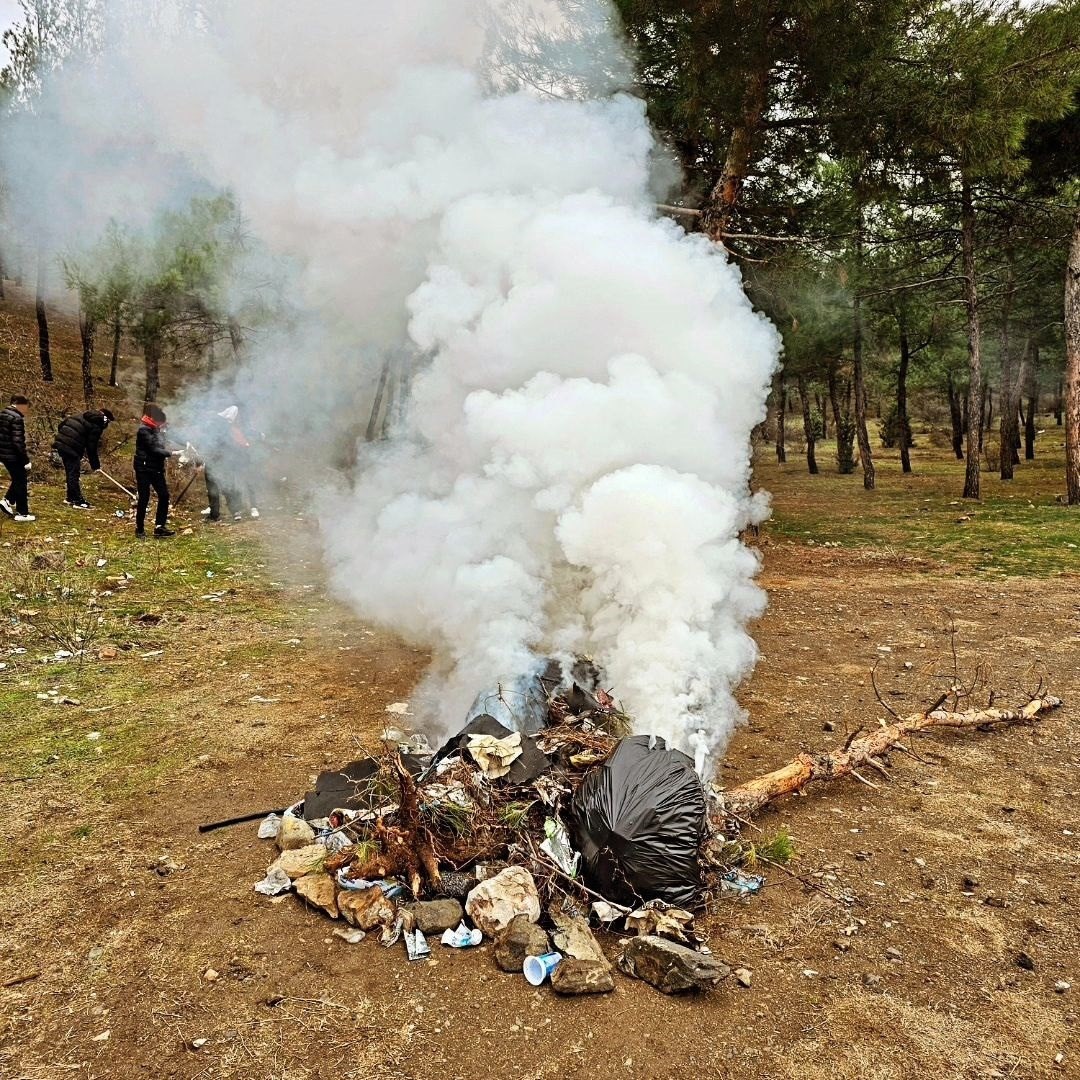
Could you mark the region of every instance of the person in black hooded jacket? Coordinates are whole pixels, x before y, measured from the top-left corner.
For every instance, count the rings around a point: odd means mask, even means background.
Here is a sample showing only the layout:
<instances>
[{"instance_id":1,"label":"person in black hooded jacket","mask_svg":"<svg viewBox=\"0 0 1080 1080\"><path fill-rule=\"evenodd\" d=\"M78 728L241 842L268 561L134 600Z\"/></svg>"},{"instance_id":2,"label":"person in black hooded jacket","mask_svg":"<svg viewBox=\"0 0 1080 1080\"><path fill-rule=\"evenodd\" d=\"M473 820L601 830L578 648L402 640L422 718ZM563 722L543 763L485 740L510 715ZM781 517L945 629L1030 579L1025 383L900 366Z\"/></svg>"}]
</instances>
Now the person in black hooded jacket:
<instances>
[{"instance_id":1,"label":"person in black hooded jacket","mask_svg":"<svg viewBox=\"0 0 1080 1080\"><path fill-rule=\"evenodd\" d=\"M9 406L0 412L0 461L5 467L11 478L11 483L5 496L0 501L0 511L19 522L32 522L36 518L29 513L27 479L31 464L26 445L24 419L30 407L29 399L21 395L13 395Z\"/></svg>"},{"instance_id":2,"label":"person in black hooded jacket","mask_svg":"<svg viewBox=\"0 0 1080 1080\"><path fill-rule=\"evenodd\" d=\"M102 434L114 417L110 410L90 410L80 414L67 417L61 422L52 447L60 456L65 467L67 489L65 502L74 508L89 509L81 491L80 480L81 460L86 455L92 471L100 470L99 447Z\"/></svg>"}]
</instances>

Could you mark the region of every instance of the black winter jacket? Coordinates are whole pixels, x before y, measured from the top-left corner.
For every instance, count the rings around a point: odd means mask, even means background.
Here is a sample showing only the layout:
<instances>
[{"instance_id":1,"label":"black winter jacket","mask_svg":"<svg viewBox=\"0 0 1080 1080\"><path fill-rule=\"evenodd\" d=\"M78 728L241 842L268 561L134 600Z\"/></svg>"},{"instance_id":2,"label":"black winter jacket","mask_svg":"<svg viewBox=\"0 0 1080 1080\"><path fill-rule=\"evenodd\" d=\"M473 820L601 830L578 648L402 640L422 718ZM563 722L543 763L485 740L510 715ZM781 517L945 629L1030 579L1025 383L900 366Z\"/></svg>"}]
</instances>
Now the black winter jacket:
<instances>
[{"instance_id":1,"label":"black winter jacket","mask_svg":"<svg viewBox=\"0 0 1080 1080\"><path fill-rule=\"evenodd\" d=\"M100 440L107 423L103 412L90 410L78 415L69 416L62 421L52 447L61 455L80 459L85 452L92 470L101 468L98 453Z\"/></svg>"},{"instance_id":2,"label":"black winter jacket","mask_svg":"<svg viewBox=\"0 0 1080 1080\"><path fill-rule=\"evenodd\" d=\"M0 411L0 462L23 469L29 461L25 439L25 427L23 415L12 405Z\"/></svg>"},{"instance_id":3,"label":"black winter jacket","mask_svg":"<svg viewBox=\"0 0 1080 1080\"><path fill-rule=\"evenodd\" d=\"M143 424L138 430L136 437L136 445L134 459L135 471L164 472L166 461L170 455L164 433L158 428Z\"/></svg>"}]
</instances>

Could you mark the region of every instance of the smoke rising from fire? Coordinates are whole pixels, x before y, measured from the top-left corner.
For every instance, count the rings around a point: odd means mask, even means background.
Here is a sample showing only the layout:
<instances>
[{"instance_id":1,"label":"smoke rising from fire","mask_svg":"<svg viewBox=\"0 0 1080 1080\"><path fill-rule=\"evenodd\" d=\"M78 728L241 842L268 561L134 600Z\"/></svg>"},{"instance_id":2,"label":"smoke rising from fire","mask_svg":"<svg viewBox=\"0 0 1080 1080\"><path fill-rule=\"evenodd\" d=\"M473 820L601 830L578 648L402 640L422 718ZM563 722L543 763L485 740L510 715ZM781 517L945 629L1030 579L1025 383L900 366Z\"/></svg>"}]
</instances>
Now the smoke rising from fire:
<instances>
[{"instance_id":1,"label":"smoke rising from fire","mask_svg":"<svg viewBox=\"0 0 1080 1080\"><path fill-rule=\"evenodd\" d=\"M520 5L469 0L418 0L377 6L330 0L267 9L258 0L221 0L205 5L158 3L148 24L117 7L123 42L110 64L70 76L49 91L54 141L38 141L26 177L81 155L88 167L72 181L84 213L49 214L53 229L73 231L114 215L141 214L203 187L233 191L254 239L249 261L264 260L290 280L290 319L252 341L237 393L273 427L305 435L330 582L357 612L434 651L432 670L417 697L417 714L435 733L458 725L476 692L528 670L543 656L591 655L639 729L688 750L719 751L740 716L732 692L756 660L747 623L763 609L755 557L737 538L767 507L750 493L749 434L761 418L779 337L746 301L738 272L718 249L656 214L652 181L662 160L639 100L623 92L563 99L493 74L492 30L522 17ZM411 375L411 390L385 442L357 444L355 468L332 473L328 463L346 417L363 433L375 378L387 356ZM570 5L571 18L588 20L588 35L567 35L576 86L610 87L618 47L603 34L610 15L600 1ZM562 11L545 55L557 56Z\"/></svg>"}]
</instances>

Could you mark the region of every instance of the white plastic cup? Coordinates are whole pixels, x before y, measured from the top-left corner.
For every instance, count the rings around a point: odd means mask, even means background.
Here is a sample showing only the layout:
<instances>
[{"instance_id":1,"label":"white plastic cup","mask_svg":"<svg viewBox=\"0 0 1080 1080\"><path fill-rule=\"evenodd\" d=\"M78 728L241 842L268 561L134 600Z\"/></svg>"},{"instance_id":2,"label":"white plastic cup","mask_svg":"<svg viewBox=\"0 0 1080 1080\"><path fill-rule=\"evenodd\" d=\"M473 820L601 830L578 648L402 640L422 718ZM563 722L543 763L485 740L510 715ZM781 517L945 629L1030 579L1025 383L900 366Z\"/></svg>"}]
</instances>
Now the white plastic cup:
<instances>
[{"instance_id":1,"label":"white plastic cup","mask_svg":"<svg viewBox=\"0 0 1080 1080\"><path fill-rule=\"evenodd\" d=\"M528 983L534 986L541 986L555 969L564 957L558 952L553 952L537 956L526 956L523 967L523 973Z\"/></svg>"}]
</instances>

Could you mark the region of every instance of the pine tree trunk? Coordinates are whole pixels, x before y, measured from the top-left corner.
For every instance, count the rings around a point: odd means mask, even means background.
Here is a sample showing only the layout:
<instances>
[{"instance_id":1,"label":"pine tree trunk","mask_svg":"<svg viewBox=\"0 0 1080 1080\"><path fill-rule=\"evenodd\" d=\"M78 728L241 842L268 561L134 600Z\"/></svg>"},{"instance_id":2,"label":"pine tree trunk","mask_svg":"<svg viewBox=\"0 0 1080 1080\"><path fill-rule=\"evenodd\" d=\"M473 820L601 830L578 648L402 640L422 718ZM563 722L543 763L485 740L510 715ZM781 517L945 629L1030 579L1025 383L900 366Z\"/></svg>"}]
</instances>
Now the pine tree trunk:
<instances>
[{"instance_id":1,"label":"pine tree trunk","mask_svg":"<svg viewBox=\"0 0 1080 1080\"><path fill-rule=\"evenodd\" d=\"M947 389L952 430L952 444L954 453L957 460L963 460L964 456L963 447L964 431L963 408L960 397L955 388L952 374L950 371L947 375Z\"/></svg>"},{"instance_id":2,"label":"pine tree trunk","mask_svg":"<svg viewBox=\"0 0 1080 1080\"><path fill-rule=\"evenodd\" d=\"M968 392L969 416L973 419L983 417L984 390L981 359L978 294L975 265L976 222L970 182L966 174L961 179L961 231L963 262L964 292L968 337L969 384ZM981 423L969 423L966 450L966 467L963 498L978 499L980 495L982 427Z\"/></svg>"},{"instance_id":3,"label":"pine tree trunk","mask_svg":"<svg viewBox=\"0 0 1080 1080\"><path fill-rule=\"evenodd\" d=\"M754 141L764 115L767 99L769 68L768 59L763 59L761 65L749 77L744 98L741 117L733 128L720 178L710 193L701 217L701 229L713 240L722 243L725 234L729 232L735 208L749 169Z\"/></svg>"},{"instance_id":4,"label":"pine tree trunk","mask_svg":"<svg viewBox=\"0 0 1080 1080\"><path fill-rule=\"evenodd\" d=\"M827 441L829 436L828 431L827 412L825 398L816 391L814 395L816 404L817 411L821 421L822 433L821 437L823 441Z\"/></svg>"},{"instance_id":5,"label":"pine tree trunk","mask_svg":"<svg viewBox=\"0 0 1080 1080\"><path fill-rule=\"evenodd\" d=\"M1054 412L1055 422L1057 426L1063 426L1064 394L1064 385L1063 381L1059 381L1055 401Z\"/></svg>"},{"instance_id":6,"label":"pine tree trunk","mask_svg":"<svg viewBox=\"0 0 1080 1080\"><path fill-rule=\"evenodd\" d=\"M785 443L786 429L786 415L787 395L783 370L781 367L774 376L774 391L778 401L775 449L778 464L786 464L786 447Z\"/></svg>"},{"instance_id":7,"label":"pine tree trunk","mask_svg":"<svg viewBox=\"0 0 1080 1080\"><path fill-rule=\"evenodd\" d=\"M117 369L120 365L120 316L117 314L117 318L112 320L112 356L109 365L109 386L114 387L117 383Z\"/></svg>"},{"instance_id":8,"label":"pine tree trunk","mask_svg":"<svg viewBox=\"0 0 1080 1080\"><path fill-rule=\"evenodd\" d=\"M805 376L801 374L798 377L797 384L802 406L803 425L806 442L806 454L808 470L811 475L818 475L818 467L816 462L815 443L816 442L810 403L810 395Z\"/></svg>"},{"instance_id":9,"label":"pine tree trunk","mask_svg":"<svg viewBox=\"0 0 1080 1080\"><path fill-rule=\"evenodd\" d=\"M1080 505L1080 211L1074 216L1072 237L1065 277L1064 317L1066 348L1066 362L1064 404L1065 421L1067 501L1069 505Z\"/></svg>"},{"instance_id":10,"label":"pine tree trunk","mask_svg":"<svg viewBox=\"0 0 1080 1080\"><path fill-rule=\"evenodd\" d=\"M150 334L144 340L144 355L146 382L145 393L145 401L149 403L156 402L160 386L160 363L163 351L162 341L159 334Z\"/></svg>"},{"instance_id":11,"label":"pine tree trunk","mask_svg":"<svg viewBox=\"0 0 1080 1080\"><path fill-rule=\"evenodd\" d=\"M35 307L38 328L39 350L39 357L43 381L52 383L53 377L51 361L49 330L44 298L45 286L45 257L40 251L38 256Z\"/></svg>"},{"instance_id":12,"label":"pine tree trunk","mask_svg":"<svg viewBox=\"0 0 1080 1080\"><path fill-rule=\"evenodd\" d=\"M92 366L94 351L94 339L96 328L96 320L84 311L80 311L79 320L79 327L82 350L81 355L81 369L84 399L88 407L93 404L94 394L94 388L92 372Z\"/></svg>"},{"instance_id":13,"label":"pine tree trunk","mask_svg":"<svg viewBox=\"0 0 1080 1080\"><path fill-rule=\"evenodd\" d=\"M235 317L230 316L228 320L228 329L233 353L233 357L235 361L239 362L241 358L243 339L242 328Z\"/></svg>"},{"instance_id":14,"label":"pine tree trunk","mask_svg":"<svg viewBox=\"0 0 1080 1080\"><path fill-rule=\"evenodd\" d=\"M1029 337L1028 352L1026 367L1027 405L1024 430L1025 452L1025 460L1034 460L1040 387L1040 354L1038 342L1034 337Z\"/></svg>"},{"instance_id":15,"label":"pine tree trunk","mask_svg":"<svg viewBox=\"0 0 1080 1080\"><path fill-rule=\"evenodd\" d=\"M910 346L906 331L900 333L900 359L897 384L897 418L900 431L899 438L902 472L909 475L912 471L910 460L910 427L907 406L907 382L910 364Z\"/></svg>"},{"instance_id":16,"label":"pine tree trunk","mask_svg":"<svg viewBox=\"0 0 1080 1080\"><path fill-rule=\"evenodd\" d=\"M857 438L862 465L864 490L872 490L875 486L875 473L867 424L867 399L865 386L863 362L863 330L860 287L862 259L863 227L861 205L857 211L855 243L856 279L852 303L853 325L853 369Z\"/></svg>"},{"instance_id":17,"label":"pine tree trunk","mask_svg":"<svg viewBox=\"0 0 1080 1080\"><path fill-rule=\"evenodd\" d=\"M1001 377L1000 387L1001 401L999 437L999 471L1001 480L1012 480L1014 476L1015 443L1019 432L1017 419L1020 393L1020 379L1014 362L1011 337L1011 309L1016 290L1011 262L1007 262L1005 291L1002 300L1002 318L1000 339Z\"/></svg>"}]
</instances>

